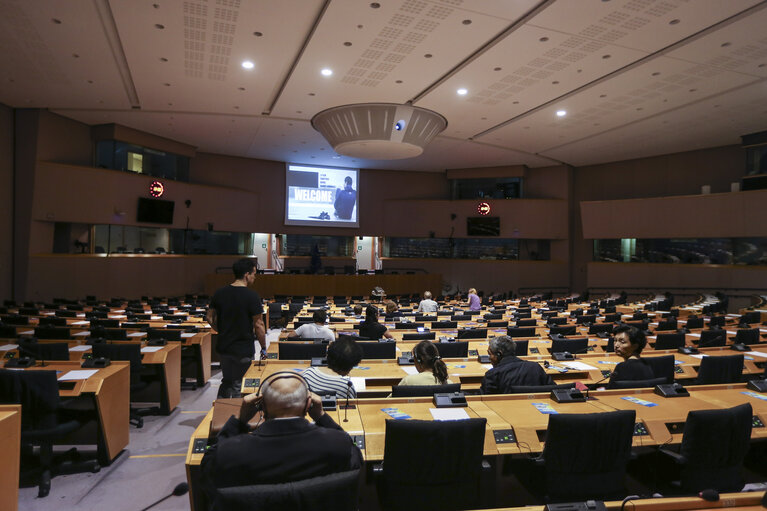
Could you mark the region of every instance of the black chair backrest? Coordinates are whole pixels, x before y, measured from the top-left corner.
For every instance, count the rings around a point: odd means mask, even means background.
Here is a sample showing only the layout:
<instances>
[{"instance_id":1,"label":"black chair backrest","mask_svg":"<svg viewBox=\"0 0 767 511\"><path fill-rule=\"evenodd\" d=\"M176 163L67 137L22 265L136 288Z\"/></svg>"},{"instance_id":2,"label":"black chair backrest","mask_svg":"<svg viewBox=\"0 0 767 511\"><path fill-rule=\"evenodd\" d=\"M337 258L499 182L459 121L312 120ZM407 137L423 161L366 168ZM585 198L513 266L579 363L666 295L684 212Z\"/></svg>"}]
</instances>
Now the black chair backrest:
<instances>
[{"instance_id":1,"label":"black chair backrest","mask_svg":"<svg viewBox=\"0 0 767 511\"><path fill-rule=\"evenodd\" d=\"M487 328L474 328L468 329L459 329L457 333L457 339L483 339L487 338Z\"/></svg>"},{"instance_id":2,"label":"black chair backrest","mask_svg":"<svg viewBox=\"0 0 767 511\"><path fill-rule=\"evenodd\" d=\"M565 384L558 384L534 386L523 386L525 385L511 386L508 389L508 393L517 394L526 394L550 392L551 390L558 389L570 389L575 388L575 383L569 383Z\"/></svg>"},{"instance_id":3,"label":"black chair backrest","mask_svg":"<svg viewBox=\"0 0 767 511\"><path fill-rule=\"evenodd\" d=\"M39 315L40 310L34 307L21 307L17 310L19 314L25 316L35 316Z\"/></svg>"},{"instance_id":4,"label":"black chair backrest","mask_svg":"<svg viewBox=\"0 0 767 511\"><path fill-rule=\"evenodd\" d=\"M458 314L456 315L452 315L451 318L452 321L472 321L474 317L470 314Z\"/></svg>"},{"instance_id":5,"label":"black chair backrest","mask_svg":"<svg viewBox=\"0 0 767 511\"><path fill-rule=\"evenodd\" d=\"M536 319L520 319L515 322L515 326L518 327L534 327L538 324ZM562 318L565 319L567 318Z\"/></svg>"},{"instance_id":6,"label":"black chair backrest","mask_svg":"<svg viewBox=\"0 0 767 511\"><path fill-rule=\"evenodd\" d=\"M552 326L548 329L550 334L568 335L576 335L576 325L568 325L566 326Z\"/></svg>"},{"instance_id":7,"label":"black chair backrest","mask_svg":"<svg viewBox=\"0 0 767 511\"><path fill-rule=\"evenodd\" d=\"M429 322L436 321L438 317L439 316L437 316L433 314L428 314L416 313L414 317L415 321L422 322Z\"/></svg>"},{"instance_id":8,"label":"black chair backrest","mask_svg":"<svg viewBox=\"0 0 767 511\"><path fill-rule=\"evenodd\" d=\"M554 500L566 499L570 500L605 499L617 494L623 494L626 468L630 455L636 415L635 410L621 410L621 411L587 414L550 414L544 449L542 455L545 462L545 483L548 496Z\"/></svg>"},{"instance_id":9,"label":"black chair backrest","mask_svg":"<svg viewBox=\"0 0 767 511\"><path fill-rule=\"evenodd\" d=\"M614 313L605 314L604 318L604 322L607 323L615 323L620 321L622 317L620 313L616 313L612 312Z\"/></svg>"},{"instance_id":10,"label":"black chair backrest","mask_svg":"<svg viewBox=\"0 0 767 511\"><path fill-rule=\"evenodd\" d=\"M744 354L734 354L736 355L718 356L706 356L701 359L696 384L713 384L736 383L741 381L744 364Z\"/></svg>"},{"instance_id":11,"label":"black chair backrest","mask_svg":"<svg viewBox=\"0 0 767 511\"><path fill-rule=\"evenodd\" d=\"M0 338L7 339L13 339L18 337L17 330L15 326L9 325L0 325Z\"/></svg>"},{"instance_id":12,"label":"black chair backrest","mask_svg":"<svg viewBox=\"0 0 767 511\"><path fill-rule=\"evenodd\" d=\"M667 384L667 378L661 377L642 380L620 380L611 382L608 388L615 389L622 389L645 388L654 388L656 385Z\"/></svg>"},{"instance_id":13,"label":"black chair backrest","mask_svg":"<svg viewBox=\"0 0 767 511\"><path fill-rule=\"evenodd\" d=\"M22 430L26 432L33 430L45 430L55 427L57 423L57 411L59 407L59 390L57 382L57 371L50 370L19 371L0 369L0 404L22 404Z\"/></svg>"},{"instance_id":14,"label":"black chair backrest","mask_svg":"<svg viewBox=\"0 0 767 511\"><path fill-rule=\"evenodd\" d=\"M398 330L404 329L409 330L414 330L424 327L424 323L420 322L396 322L395 325L395 329Z\"/></svg>"},{"instance_id":15,"label":"black chair backrest","mask_svg":"<svg viewBox=\"0 0 767 511\"><path fill-rule=\"evenodd\" d=\"M567 322L567 318L565 317L551 317L546 321L550 325L565 325ZM518 326L526 326L524 325L520 325L518 321ZM521 320L524 321L528 321L526 320ZM534 322L533 325L535 324Z\"/></svg>"},{"instance_id":16,"label":"black chair backrest","mask_svg":"<svg viewBox=\"0 0 767 511\"><path fill-rule=\"evenodd\" d=\"M654 350L676 349L685 345L685 335L678 333L668 333L664 334L658 333L655 341Z\"/></svg>"},{"instance_id":17,"label":"black chair backrest","mask_svg":"<svg viewBox=\"0 0 767 511\"><path fill-rule=\"evenodd\" d=\"M2 317L2 322L9 325L29 325L29 318L25 316L15 315L7 315Z\"/></svg>"},{"instance_id":18,"label":"black chair backrest","mask_svg":"<svg viewBox=\"0 0 767 511\"><path fill-rule=\"evenodd\" d=\"M385 509L474 509L479 501L479 483L486 423L484 417L455 421L387 420L384 453L384 471L380 481L379 496ZM424 456L419 463L413 463L413 455L416 451Z\"/></svg>"},{"instance_id":19,"label":"black chair backrest","mask_svg":"<svg viewBox=\"0 0 767 511\"><path fill-rule=\"evenodd\" d=\"M655 329L657 331L662 331L677 330L677 321L674 319L669 319L671 320L660 321Z\"/></svg>"},{"instance_id":20,"label":"black chair backrest","mask_svg":"<svg viewBox=\"0 0 767 511\"><path fill-rule=\"evenodd\" d=\"M167 341L181 341L181 337L182 331L175 329L149 329L147 332L147 337L149 340L164 339Z\"/></svg>"},{"instance_id":21,"label":"black chair backrest","mask_svg":"<svg viewBox=\"0 0 767 511\"><path fill-rule=\"evenodd\" d=\"M427 397L432 396L436 393L451 393L460 391L461 383L451 383L453 384L437 385L396 385L392 386L392 397Z\"/></svg>"},{"instance_id":22,"label":"black chair backrest","mask_svg":"<svg viewBox=\"0 0 767 511\"><path fill-rule=\"evenodd\" d=\"M576 324L591 323L595 323L597 318L597 316L593 314L584 314L582 315L577 317L576 320Z\"/></svg>"},{"instance_id":23,"label":"black chair backrest","mask_svg":"<svg viewBox=\"0 0 767 511\"><path fill-rule=\"evenodd\" d=\"M356 511L358 507L359 469L326 475L300 481L272 484L227 487L215 489L211 511L310 511L322 509L345 511Z\"/></svg>"},{"instance_id":24,"label":"black chair backrest","mask_svg":"<svg viewBox=\"0 0 767 511\"><path fill-rule=\"evenodd\" d=\"M580 338L578 339L555 339L551 341L550 353L556 353L567 352L575 354L581 354L586 353L588 346L588 338Z\"/></svg>"},{"instance_id":25,"label":"black chair backrest","mask_svg":"<svg viewBox=\"0 0 767 511\"><path fill-rule=\"evenodd\" d=\"M749 402L741 405L726 409L690 411L686 419L680 453L685 459L681 472L681 485L683 490L689 492L697 492L707 489L714 489L720 492L740 492L744 484L742 473L743 462L749 448L752 426L753 411Z\"/></svg>"},{"instance_id":26,"label":"black chair backrest","mask_svg":"<svg viewBox=\"0 0 767 511\"><path fill-rule=\"evenodd\" d=\"M439 353L441 358L464 358L468 356L468 352L469 342L462 342L459 341L455 342L444 342L434 343Z\"/></svg>"},{"instance_id":27,"label":"black chair backrest","mask_svg":"<svg viewBox=\"0 0 767 511\"><path fill-rule=\"evenodd\" d=\"M761 313L758 311L748 311L740 317L739 322L741 323L750 324L761 323Z\"/></svg>"},{"instance_id":28,"label":"black chair backrest","mask_svg":"<svg viewBox=\"0 0 767 511\"><path fill-rule=\"evenodd\" d=\"M60 317L50 316L45 317L40 317L38 324L41 326L61 326L63 327L67 325L67 321L66 318Z\"/></svg>"},{"instance_id":29,"label":"black chair backrest","mask_svg":"<svg viewBox=\"0 0 767 511\"><path fill-rule=\"evenodd\" d=\"M529 340L527 339L519 340L515 340L515 355L519 357L528 355L528 350Z\"/></svg>"},{"instance_id":30,"label":"black chair backrest","mask_svg":"<svg viewBox=\"0 0 767 511\"><path fill-rule=\"evenodd\" d=\"M404 333L402 337L403 341L412 340L434 340L436 337L436 333L432 331L428 332Z\"/></svg>"},{"instance_id":31,"label":"black chair backrest","mask_svg":"<svg viewBox=\"0 0 767 511\"><path fill-rule=\"evenodd\" d=\"M511 337L536 337L536 327L507 327L507 335Z\"/></svg>"},{"instance_id":32,"label":"black chair backrest","mask_svg":"<svg viewBox=\"0 0 767 511\"><path fill-rule=\"evenodd\" d=\"M697 318L689 318L687 319L687 323L685 324L686 328L691 329L696 329L703 328L704 326L704 322L703 318L699 317L695 317Z\"/></svg>"},{"instance_id":33,"label":"black chair backrest","mask_svg":"<svg viewBox=\"0 0 767 511\"><path fill-rule=\"evenodd\" d=\"M434 329L453 329L457 328L457 321L435 321L431 323L431 328Z\"/></svg>"},{"instance_id":34,"label":"black chair backrest","mask_svg":"<svg viewBox=\"0 0 767 511\"><path fill-rule=\"evenodd\" d=\"M610 323L595 323L589 326L588 334L610 333L614 330L614 325Z\"/></svg>"},{"instance_id":35,"label":"black chair backrest","mask_svg":"<svg viewBox=\"0 0 767 511\"><path fill-rule=\"evenodd\" d=\"M37 327L34 329L35 335L38 339L71 339L71 333L70 328L67 327L43 326L41 327Z\"/></svg>"},{"instance_id":36,"label":"black chair backrest","mask_svg":"<svg viewBox=\"0 0 767 511\"><path fill-rule=\"evenodd\" d=\"M278 358L281 360L310 360L313 358L321 358L325 357L327 350L327 344L316 344L292 343L280 342L278 345Z\"/></svg>"},{"instance_id":37,"label":"black chair backrest","mask_svg":"<svg viewBox=\"0 0 767 511\"><path fill-rule=\"evenodd\" d=\"M396 342L365 342L363 341L356 344L362 349L363 359L392 359L396 358Z\"/></svg>"},{"instance_id":38,"label":"black chair backrest","mask_svg":"<svg viewBox=\"0 0 767 511\"><path fill-rule=\"evenodd\" d=\"M66 361L70 360L69 353L69 346L66 342L60 343L48 343L26 342L20 339L19 344L23 356L32 356L37 360L53 360Z\"/></svg>"},{"instance_id":39,"label":"black chair backrest","mask_svg":"<svg viewBox=\"0 0 767 511\"><path fill-rule=\"evenodd\" d=\"M656 378L663 378L667 381L663 383L674 383L675 358L674 355L664 355L662 356L646 356L642 357L646 364L650 366Z\"/></svg>"},{"instance_id":40,"label":"black chair backrest","mask_svg":"<svg viewBox=\"0 0 767 511\"><path fill-rule=\"evenodd\" d=\"M724 327L726 323L726 317L724 316L712 316L709 320L708 324L710 328L715 326Z\"/></svg>"},{"instance_id":41,"label":"black chair backrest","mask_svg":"<svg viewBox=\"0 0 767 511\"><path fill-rule=\"evenodd\" d=\"M708 347L725 346L727 341L726 336L726 331L721 329L715 329L713 330L710 329L706 330L702 330L700 334L699 347Z\"/></svg>"},{"instance_id":42,"label":"black chair backrest","mask_svg":"<svg viewBox=\"0 0 767 511\"><path fill-rule=\"evenodd\" d=\"M760 343L760 332L758 328L752 329L741 329L737 330L734 342L748 345Z\"/></svg>"},{"instance_id":43,"label":"black chair backrest","mask_svg":"<svg viewBox=\"0 0 767 511\"><path fill-rule=\"evenodd\" d=\"M113 361L130 361L131 380L134 384L137 374L140 378L142 364L141 359L141 345L138 343L122 343L118 344L102 343L92 344L92 353L95 358L107 358Z\"/></svg>"},{"instance_id":44,"label":"black chair backrest","mask_svg":"<svg viewBox=\"0 0 767 511\"><path fill-rule=\"evenodd\" d=\"M127 340L127 330L122 328L100 328L96 329L91 329L91 336L102 337L109 340Z\"/></svg>"},{"instance_id":45,"label":"black chair backrest","mask_svg":"<svg viewBox=\"0 0 767 511\"><path fill-rule=\"evenodd\" d=\"M114 328L120 328L120 323L119 319L92 319L90 322L91 327Z\"/></svg>"},{"instance_id":46,"label":"black chair backrest","mask_svg":"<svg viewBox=\"0 0 767 511\"><path fill-rule=\"evenodd\" d=\"M508 323L510 323L506 320L503 320L499 321L488 321L486 325L489 328L508 328Z\"/></svg>"},{"instance_id":47,"label":"black chair backrest","mask_svg":"<svg viewBox=\"0 0 767 511\"><path fill-rule=\"evenodd\" d=\"M77 317L77 312L73 310L56 310L55 312L55 316L57 317L68 318L72 318Z\"/></svg>"},{"instance_id":48,"label":"black chair backrest","mask_svg":"<svg viewBox=\"0 0 767 511\"><path fill-rule=\"evenodd\" d=\"M488 313L483 315L484 320L501 320L503 317L503 313Z\"/></svg>"}]
</instances>

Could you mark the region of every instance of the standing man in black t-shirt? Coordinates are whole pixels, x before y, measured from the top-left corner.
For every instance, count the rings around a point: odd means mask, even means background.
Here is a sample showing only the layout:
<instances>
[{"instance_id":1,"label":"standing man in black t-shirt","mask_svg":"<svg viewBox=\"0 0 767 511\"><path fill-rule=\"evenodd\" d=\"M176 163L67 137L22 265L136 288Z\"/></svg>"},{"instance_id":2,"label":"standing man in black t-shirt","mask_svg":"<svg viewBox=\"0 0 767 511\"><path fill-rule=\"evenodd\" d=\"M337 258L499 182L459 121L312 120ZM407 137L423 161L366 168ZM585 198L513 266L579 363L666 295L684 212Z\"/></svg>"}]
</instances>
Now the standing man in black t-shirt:
<instances>
[{"instance_id":1,"label":"standing man in black t-shirt","mask_svg":"<svg viewBox=\"0 0 767 511\"><path fill-rule=\"evenodd\" d=\"M219 289L213 295L207 314L207 320L218 334L216 350L219 354L222 373L222 379L217 398L239 397L242 379L250 365L255 354L254 333L261 347L261 359L266 357L265 327L262 316L263 312L262 302L259 294L247 287L255 281L256 270L254 262L250 259L244 257L233 264L234 283Z\"/></svg>"}]
</instances>

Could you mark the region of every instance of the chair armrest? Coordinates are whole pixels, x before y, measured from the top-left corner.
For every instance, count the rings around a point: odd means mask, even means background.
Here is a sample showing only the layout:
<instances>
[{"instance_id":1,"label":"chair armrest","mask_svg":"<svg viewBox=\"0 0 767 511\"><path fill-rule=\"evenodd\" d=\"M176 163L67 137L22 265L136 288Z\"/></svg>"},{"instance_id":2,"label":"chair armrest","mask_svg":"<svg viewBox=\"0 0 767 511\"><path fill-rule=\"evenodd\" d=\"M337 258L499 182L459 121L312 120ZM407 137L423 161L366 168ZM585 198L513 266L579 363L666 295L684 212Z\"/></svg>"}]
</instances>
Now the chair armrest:
<instances>
[{"instance_id":1,"label":"chair armrest","mask_svg":"<svg viewBox=\"0 0 767 511\"><path fill-rule=\"evenodd\" d=\"M484 471L488 471L492 470L492 466L488 460L484 459L482 459L481 464L481 470Z\"/></svg>"},{"instance_id":2,"label":"chair armrest","mask_svg":"<svg viewBox=\"0 0 767 511\"><path fill-rule=\"evenodd\" d=\"M377 477L382 475L384 471L384 466L382 462L373 465L372 470L374 476Z\"/></svg>"},{"instance_id":3,"label":"chair armrest","mask_svg":"<svg viewBox=\"0 0 767 511\"><path fill-rule=\"evenodd\" d=\"M544 466L545 464L545 459L542 457L544 456L539 456L535 458L532 458L532 462L537 466Z\"/></svg>"},{"instance_id":4,"label":"chair armrest","mask_svg":"<svg viewBox=\"0 0 767 511\"><path fill-rule=\"evenodd\" d=\"M682 455L673 451L663 448L659 448L659 452L673 459L677 464L681 465L687 462L686 458Z\"/></svg>"}]
</instances>

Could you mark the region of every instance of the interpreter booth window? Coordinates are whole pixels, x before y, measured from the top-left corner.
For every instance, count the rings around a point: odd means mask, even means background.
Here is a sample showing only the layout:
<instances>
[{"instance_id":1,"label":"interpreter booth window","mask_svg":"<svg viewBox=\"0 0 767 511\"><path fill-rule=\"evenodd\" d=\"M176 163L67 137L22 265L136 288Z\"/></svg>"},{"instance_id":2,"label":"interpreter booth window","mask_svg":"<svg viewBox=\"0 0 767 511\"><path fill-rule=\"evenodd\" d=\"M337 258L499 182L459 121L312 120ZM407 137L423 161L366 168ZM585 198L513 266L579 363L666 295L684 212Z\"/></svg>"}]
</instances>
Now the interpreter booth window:
<instances>
[{"instance_id":1,"label":"interpreter booth window","mask_svg":"<svg viewBox=\"0 0 767 511\"><path fill-rule=\"evenodd\" d=\"M384 240L383 251L384 257L399 258L437 258L460 259L513 260L518 260L520 240L514 239L494 238L412 238L391 237Z\"/></svg>"},{"instance_id":2,"label":"interpreter booth window","mask_svg":"<svg viewBox=\"0 0 767 511\"><path fill-rule=\"evenodd\" d=\"M292 234L281 236L281 254L288 256L311 256L315 247L321 257L352 257L354 254L354 247L355 237L351 236L323 236Z\"/></svg>"},{"instance_id":3,"label":"interpreter booth window","mask_svg":"<svg viewBox=\"0 0 767 511\"><path fill-rule=\"evenodd\" d=\"M451 198L455 200L458 199L473 199L477 198L500 199L513 199L522 197L522 178L516 177L511 177L507 178L489 178L457 179L451 180Z\"/></svg>"},{"instance_id":4,"label":"interpreter booth window","mask_svg":"<svg viewBox=\"0 0 767 511\"><path fill-rule=\"evenodd\" d=\"M767 264L767 238L701 238L697 239L611 239L594 241L594 260L604 262L628 262L682 264L763 265Z\"/></svg>"},{"instance_id":5,"label":"interpreter booth window","mask_svg":"<svg viewBox=\"0 0 767 511\"><path fill-rule=\"evenodd\" d=\"M93 253L100 254L193 254L201 255L205 254L222 255L253 255L253 234L221 231L173 229L130 226L108 225L96 225L93 230L94 234Z\"/></svg>"},{"instance_id":6,"label":"interpreter booth window","mask_svg":"<svg viewBox=\"0 0 767 511\"><path fill-rule=\"evenodd\" d=\"M114 140L101 140L96 143L96 167L112 169L143 174L155 177L188 182L189 178L189 157L178 155Z\"/></svg>"}]
</instances>

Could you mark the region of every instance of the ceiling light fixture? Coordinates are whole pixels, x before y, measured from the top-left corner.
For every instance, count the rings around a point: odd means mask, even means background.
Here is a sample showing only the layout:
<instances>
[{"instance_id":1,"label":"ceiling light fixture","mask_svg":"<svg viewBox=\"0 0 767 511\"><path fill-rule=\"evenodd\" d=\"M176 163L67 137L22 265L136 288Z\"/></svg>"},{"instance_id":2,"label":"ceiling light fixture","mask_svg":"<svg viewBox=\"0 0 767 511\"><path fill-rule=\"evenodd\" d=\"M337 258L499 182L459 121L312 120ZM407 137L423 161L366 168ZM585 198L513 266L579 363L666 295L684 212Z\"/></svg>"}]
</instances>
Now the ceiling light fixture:
<instances>
[{"instance_id":1,"label":"ceiling light fixture","mask_svg":"<svg viewBox=\"0 0 767 511\"><path fill-rule=\"evenodd\" d=\"M336 153L350 157L379 160L391 160L415 157L423 153L425 146L447 127L447 121L442 115L427 109L406 105L386 103L362 103L339 106L327 109L316 114L311 121L313 128L322 134Z\"/></svg>"},{"instance_id":2,"label":"ceiling light fixture","mask_svg":"<svg viewBox=\"0 0 767 511\"><path fill-rule=\"evenodd\" d=\"M562 117L566 116L567 112L564 110L558 110L556 113L556 114L558 117Z\"/></svg>"},{"instance_id":3,"label":"ceiling light fixture","mask_svg":"<svg viewBox=\"0 0 767 511\"><path fill-rule=\"evenodd\" d=\"M324 76L328 77L332 75L333 73L333 71L332 70L328 68L325 68L321 70L321 74Z\"/></svg>"},{"instance_id":4,"label":"ceiling light fixture","mask_svg":"<svg viewBox=\"0 0 767 511\"><path fill-rule=\"evenodd\" d=\"M458 95L466 95L468 92L468 90L464 88L460 88L456 91Z\"/></svg>"},{"instance_id":5,"label":"ceiling light fixture","mask_svg":"<svg viewBox=\"0 0 767 511\"><path fill-rule=\"evenodd\" d=\"M245 69L252 69L254 68L254 64L253 62L249 60L246 60L242 62L241 66Z\"/></svg>"}]
</instances>

